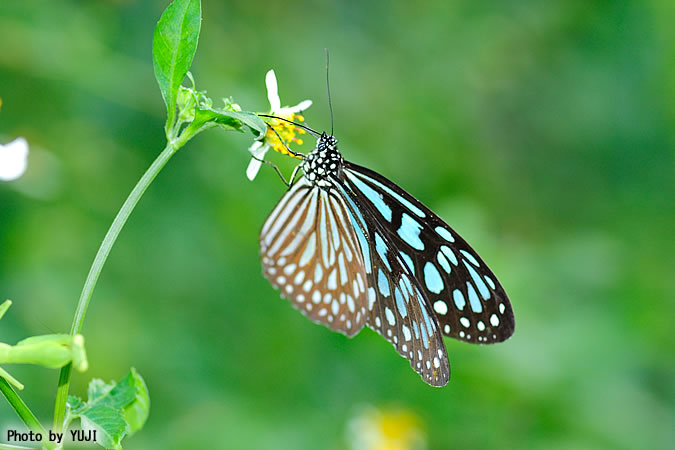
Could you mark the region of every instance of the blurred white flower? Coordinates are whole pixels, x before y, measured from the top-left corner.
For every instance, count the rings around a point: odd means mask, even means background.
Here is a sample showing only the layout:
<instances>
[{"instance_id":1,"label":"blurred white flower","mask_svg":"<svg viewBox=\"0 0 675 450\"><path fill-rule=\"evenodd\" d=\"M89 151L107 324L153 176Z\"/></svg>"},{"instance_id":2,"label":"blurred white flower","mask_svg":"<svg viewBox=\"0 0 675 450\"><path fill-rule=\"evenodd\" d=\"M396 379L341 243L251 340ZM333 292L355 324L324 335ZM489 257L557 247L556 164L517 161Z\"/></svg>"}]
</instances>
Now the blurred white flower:
<instances>
[{"instance_id":1,"label":"blurred white flower","mask_svg":"<svg viewBox=\"0 0 675 450\"><path fill-rule=\"evenodd\" d=\"M292 121L296 120L303 121L304 119L299 113L309 108L312 104L312 100L305 100L294 106L290 107L281 107L281 102L278 92L278 86L276 77L273 70L269 70L265 78L267 90L267 94L270 105L270 115L274 115ZM283 154L287 154L288 152L283 144L272 130L268 129L267 135L260 141L255 141L249 149L253 157L250 162L246 172L248 179L253 180L259 171L261 164L261 160L269 149L273 148ZM276 131L287 142L294 141L301 145L303 140L296 138L295 133L304 134L304 130L295 126L291 123L274 119L269 119L268 124L273 127L280 127Z\"/></svg>"},{"instance_id":2,"label":"blurred white flower","mask_svg":"<svg viewBox=\"0 0 675 450\"><path fill-rule=\"evenodd\" d=\"M0 181L12 181L22 176L26 170L29 150L28 143L24 138L20 137L5 145L0 144Z\"/></svg>"}]
</instances>

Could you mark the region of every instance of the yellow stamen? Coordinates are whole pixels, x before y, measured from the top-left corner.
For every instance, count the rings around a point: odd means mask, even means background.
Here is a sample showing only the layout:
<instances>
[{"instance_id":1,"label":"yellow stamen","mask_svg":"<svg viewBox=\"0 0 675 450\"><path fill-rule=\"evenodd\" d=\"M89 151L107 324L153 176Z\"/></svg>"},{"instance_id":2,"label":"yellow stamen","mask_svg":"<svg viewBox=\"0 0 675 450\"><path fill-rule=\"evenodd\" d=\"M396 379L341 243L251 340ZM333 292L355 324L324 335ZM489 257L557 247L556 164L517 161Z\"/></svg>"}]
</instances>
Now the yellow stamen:
<instances>
[{"instance_id":1,"label":"yellow stamen","mask_svg":"<svg viewBox=\"0 0 675 450\"><path fill-rule=\"evenodd\" d=\"M295 124L277 119L269 119L268 124L275 130L268 129L264 140L276 151L285 155L290 154L286 146L287 145L290 147L292 143L303 144L302 139L296 138L296 132L299 134L304 134L305 130L296 126ZM297 120L300 121L305 121L303 116L292 113L284 116L278 116L291 121ZM279 136L283 141L285 142L280 141Z\"/></svg>"}]
</instances>

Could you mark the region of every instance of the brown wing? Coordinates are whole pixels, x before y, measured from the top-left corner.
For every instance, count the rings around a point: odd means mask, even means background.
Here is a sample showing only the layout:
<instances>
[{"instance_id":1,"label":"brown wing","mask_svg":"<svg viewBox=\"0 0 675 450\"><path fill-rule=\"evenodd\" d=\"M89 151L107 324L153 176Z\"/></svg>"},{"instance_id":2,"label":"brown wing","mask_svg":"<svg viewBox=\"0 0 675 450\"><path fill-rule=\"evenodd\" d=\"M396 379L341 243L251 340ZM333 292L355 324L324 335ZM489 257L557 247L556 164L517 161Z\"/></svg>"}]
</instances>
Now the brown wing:
<instances>
[{"instance_id":1,"label":"brown wing","mask_svg":"<svg viewBox=\"0 0 675 450\"><path fill-rule=\"evenodd\" d=\"M294 306L314 321L351 337L358 333L366 322L367 308L367 281L362 254L354 232L344 200L333 191L311 186L303 177L286 193L265 222L260 235L261 254L264 275Z\"/></svg>"}]
</instances>

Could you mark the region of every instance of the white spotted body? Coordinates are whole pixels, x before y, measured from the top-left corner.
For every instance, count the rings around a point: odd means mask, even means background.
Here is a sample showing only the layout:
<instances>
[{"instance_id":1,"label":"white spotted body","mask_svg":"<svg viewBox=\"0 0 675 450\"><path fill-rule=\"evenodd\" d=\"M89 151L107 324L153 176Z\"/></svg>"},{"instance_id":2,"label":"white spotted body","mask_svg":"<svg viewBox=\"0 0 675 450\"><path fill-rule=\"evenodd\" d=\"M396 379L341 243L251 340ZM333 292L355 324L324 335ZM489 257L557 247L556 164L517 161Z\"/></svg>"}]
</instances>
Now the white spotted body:
<instances>
[{"instance_id":1,"label":"white spotted body","mask_svg":"<svg viewBox=\"0 0 675 450\"><path fill-rule=\"evenodd\" d=\"M327 136L324 132L317 142L317 147L304 158L301 167L307 179L311 185L315 185L321 188L328 188L332 185L331 178L340 179L343 165L343 159L337 148L337 139L333 136Z\"/></svg>"}]
</instances>

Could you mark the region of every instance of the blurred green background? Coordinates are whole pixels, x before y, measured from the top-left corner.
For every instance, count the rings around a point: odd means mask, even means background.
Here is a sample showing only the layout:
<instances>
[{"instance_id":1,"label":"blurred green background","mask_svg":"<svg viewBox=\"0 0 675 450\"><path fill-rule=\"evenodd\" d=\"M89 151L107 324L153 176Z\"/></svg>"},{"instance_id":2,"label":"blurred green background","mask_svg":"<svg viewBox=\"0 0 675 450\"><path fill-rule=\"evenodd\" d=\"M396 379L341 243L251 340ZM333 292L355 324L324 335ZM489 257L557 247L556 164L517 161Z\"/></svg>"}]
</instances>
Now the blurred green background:
<instances>
[{"instance_id":1,"label":"blurred green background","mask_svg":"<svg viewBox=\"0 0 675 450\"><path fill-rule=\"evenodd\" d=\"M329 129L323 47L330 48L335 131L345 158L375 169L398 183L442 216L481 253L501 280L513 301L517 325L514 337L503 344L481 348L446 339L452 370L451 382L443 389L429 388L384 340L368 329L351 340L310 322L281 298L261 275L257 237L261 224L285 190L275 173L265 166L253 184L245 176L251 135L212 131L199 136L177 154L146 193L117 242L95 292L84 328L91 370L74 376L72 392L84 396L89 378L120 379L134 365L148 382L153 407L145 429L125 443L125 448L344 449L359 437L354 422L369 408L377 408L385 419L402 411L412 418L429 448L671 448L675 439L674 277L675 11L672 1L430 2L269 2L204 0L202 33L193 69L198 86L215 98L231 96L245 109L267 111L264 72L275 68L283 105L310 98L316 103L304 116L313 128ZM110 223L137 179L163 147L164 106L152 73L151 46L153 29L168 1L29 1L3 1L0 10L0 143L24 135L32 146L28 172L21 180L0 184L0 296L16 302L0 324L0 341L13 343L30 335L68 331L86 271ZM8 368L27 386L22 396L46 424L50 424L58 371L28 366ZM17 422L4 399L0 403L0 429ZM271 157L290 173L293 161L275 154Z\"/></svg>"}]
</instances>

